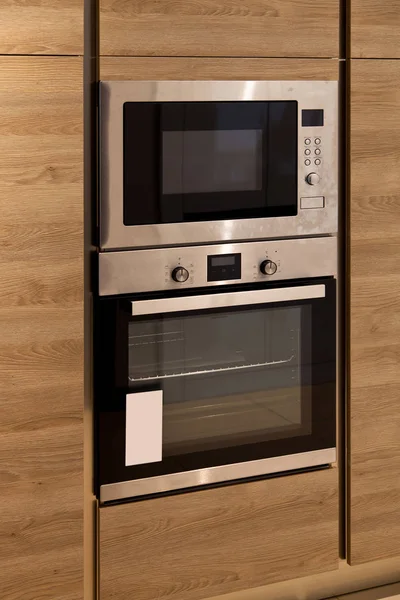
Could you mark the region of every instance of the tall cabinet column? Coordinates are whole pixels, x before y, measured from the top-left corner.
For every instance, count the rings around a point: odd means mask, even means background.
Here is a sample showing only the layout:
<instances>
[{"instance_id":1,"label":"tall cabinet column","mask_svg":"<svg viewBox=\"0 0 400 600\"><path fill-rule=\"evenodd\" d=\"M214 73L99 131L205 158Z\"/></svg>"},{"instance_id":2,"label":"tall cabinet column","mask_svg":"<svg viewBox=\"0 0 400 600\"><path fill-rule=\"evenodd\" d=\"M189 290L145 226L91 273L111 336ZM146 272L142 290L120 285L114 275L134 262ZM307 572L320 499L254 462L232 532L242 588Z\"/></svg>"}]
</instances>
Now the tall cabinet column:
<instances>
[{"instance_id":1,"label":"tall cabinet column","mask_svg":"<svg viewBox=\"0 0 400 600\"><path fill-rule=\"evenodd\" d=\"M28 2L6 2L0 9L0 249L0 597L9 600L48 598L52 600L83 600L83 147L83 78L82 67L83 39L83 3L77 0Z\"/></svg>"},{"instance_id":2,"label":"tall cabinet column","mask_svg":"<svg viewBox=\"0 0 400 600\"><path fill-rule=\"evenodd\" d=\"M350 268L350 345L349 442L349 561L352 565L380 559L400 556L400 90L400 13L396 0L353 0L351 4L350 67L350 194L349 198Z\"/></svg>"}]
</instances>

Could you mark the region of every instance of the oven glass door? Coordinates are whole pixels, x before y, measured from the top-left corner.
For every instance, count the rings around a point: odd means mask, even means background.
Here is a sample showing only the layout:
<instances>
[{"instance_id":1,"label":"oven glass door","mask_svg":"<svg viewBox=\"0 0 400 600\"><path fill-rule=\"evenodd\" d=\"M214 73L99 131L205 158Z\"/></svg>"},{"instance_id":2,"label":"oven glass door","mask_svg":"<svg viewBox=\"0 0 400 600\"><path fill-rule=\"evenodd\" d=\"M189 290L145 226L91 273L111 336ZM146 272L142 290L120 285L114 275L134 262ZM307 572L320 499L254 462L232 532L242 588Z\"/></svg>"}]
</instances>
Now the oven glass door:
<instances>
[{"instance_id":1,"label":"oven glass door","mask_svg":"<svg viewBox=\"0 0 400 600\"><path fill-rule=\"evenodd\" d=\"M246 477L246 461L293 455L335 447L336 401L335 280L326 279L311 283L232 291L222 294L218 291L200 296L103 301L100 318L105 325L99 344L102 360L96 401L99 408L100 485L185 472L225 465L244 464L242 477ZM144 412L148 409L145 392L155 392L162 398L162 423L161 456L154 463L133 465L126 462L126 406L131 394L140 394ZM297 468L295 455L289 468Z\"/></svg>"},{"instance_id":2,"label":"oven glass door","mask_svg":"<svg viewBox=\"0 0 400 600\"><path fill-rule=\"evenodd\" d=\"M297 215L297 129L298 105L296 101L243 102L204 102L124 103L124 225L134 225L224 220Z\"/></svg>"}]
</instances>

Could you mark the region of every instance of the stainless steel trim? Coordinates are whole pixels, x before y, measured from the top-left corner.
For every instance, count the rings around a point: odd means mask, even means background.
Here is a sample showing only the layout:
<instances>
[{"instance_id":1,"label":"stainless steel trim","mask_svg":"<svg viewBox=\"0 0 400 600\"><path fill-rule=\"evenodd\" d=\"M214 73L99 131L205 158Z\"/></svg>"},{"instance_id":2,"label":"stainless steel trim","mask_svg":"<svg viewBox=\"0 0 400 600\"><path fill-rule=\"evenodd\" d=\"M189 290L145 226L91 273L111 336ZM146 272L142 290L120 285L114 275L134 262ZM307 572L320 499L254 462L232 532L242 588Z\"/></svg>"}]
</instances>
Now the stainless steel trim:
<instances>
[{"instance_id":1,"label":"stainless steel trim","mask_svg":"<svg viewBox=\"0 0 400 600\"><path fill-rule=\"evenodd\" d=\"M104 485L100 486L100 502L103 503L126 498L166 492L174 490L207 485L270 474L331 464L336 462L336 448L328 448L320 450L258 460L191 471Z\"/></svg>"},{"instance_id":2,"label":"stainless steel trim","mask_svg":"<svg viewBox=\"0 0 400 600\"><path fill-rule=\"evenodd\" d=\"M338 229L338 82L330 81L111 81L100 83L100 243L102 249L136 248L256 239L272 239L307 235L334 234ZM123 107L125 102L217 101L265 101L269 100L294 100L298 102L298 212L296 216L285 217L160 224L132 226L125 226L123 220ZM313 192L325 197L325 207L311 211L300 209L300 198L310 195L310 188L305 179L312 169L304 163L305 138L311 138L311 148L316 137L320 137L322 141L320 145L322 164L312 168L320 177L320 183L313 188ZM301 127L301 110L314 108L324 110L324 128ZM142 202L138 196L134 201Z\"/></svg>"},{"instance_id":3,"label":"stainless steel trim","mask_svg":"<svg viewBox=\"0 0 400 600\"><path fill-rule=\"evenodd\" d=\"M337 236L296 239L254 241L238 243L150 249L143 249L114 252L100 252L99 257L99 292L101 296L160 291L175 291L179 289L202 288L218 286L222 288L233 283L261 283L332 276L337 276ZM236 281L208 281L207 256L229 253L241 254L241 279ZM177 266L185 267L189 272L189 278L183 283L173 281L172 273ZM266 259L272 260L278 266L274 275L266 275L261 272L260 265Z\"/></svg>"},{"instance_id":4,"label":"stainless steel trim","mask_svg":"<svg viewBox=\"0 0 400 600\"><path fill-rule=\"evenodd\" d=\"M325 284L281 288L235 292L220 294L156 299L148 300L132 301L132 316L138 316L194 310L201 310L226 307L233 307L269 303L303 300L325 297Z\"/></svg>"}]
</instances>

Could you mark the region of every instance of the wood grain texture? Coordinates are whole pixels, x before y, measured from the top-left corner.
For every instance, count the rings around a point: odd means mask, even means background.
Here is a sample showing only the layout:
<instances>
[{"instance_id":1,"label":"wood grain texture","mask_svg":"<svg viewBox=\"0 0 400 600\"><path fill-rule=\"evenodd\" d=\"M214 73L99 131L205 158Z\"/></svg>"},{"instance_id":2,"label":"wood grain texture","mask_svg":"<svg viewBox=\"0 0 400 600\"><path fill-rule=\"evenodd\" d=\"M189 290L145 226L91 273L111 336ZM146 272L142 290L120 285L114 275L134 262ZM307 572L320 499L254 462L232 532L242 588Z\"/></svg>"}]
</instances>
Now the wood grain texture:
<instances>
[{"instance_id":1,"label":"wood grain texture","mask_svg":"<svg viewBox=\"0 0 400 600\"><path fill-rule=\"evenodd\" d=\"M162 0L137 0L133 2L122 0L100 0L100 55L138 56L199 56L264 57L296 56L337 57L339 45L339 0Z\"/></svg>"},{"instance_id":2,"label":"wood grain texture","mask_svg":"<svg viewBox=\"0 0 400 600\"><path fill-rule=\"evenodd\" d=\"M352 0L350 4L351 44L351 56L355 58L400 58L400 13L398 0Z\"/></svg>"},{"instance_id":3,"label":"wood grain texture","mask_svg":"<svg viewBox=\"0 0 400 600\"><path fill-rule=\"evenodd\" d=\"M400 61L380 60L351 61L351 168L350 247L351 283L350 316L351 322L350 351L350 563L356 564L400 555L400 269L400 86Z\"/></svg>"},{"instance_id":4,"label":"wood grain texture","mask_svg":"<svg viewBox=\"0 0 400 600\"><path fill-rule=\"evenodd\" d=\"M198 600L234 591L247 589L278 581L336 569L338 565L338 485L337 468L162 498L100 509L100 600Z\"/></svg>"},{"instance_id":5,"label":"wood grain texture","mask_svg":"<svg viewBox=\"0 0 400 600\"><path fill-rule=\"evenodd\" d=\"M81 55L83 51L83 0L0 0L0 54L24 54Z\"/></svg>"},{"instance_id":6,"label":"wood grain texture","mask_svg":"<svg viewBox=\"0 0 400 600\"><path fill-rule=\"evenodd\" d=\"M0 282L0 581L1 597L10 600L83 600L83 205L82 60L78 58L4 57L0 58L0 153L2 157L0 168Z\"/></svg>"},{"instance_id":7,"label":"wood grain texture","mask_svg":"<svg viewBox=\"0 0 400 600\"><path fill-rule=\"evenodd\" d=\"M106 80L248 80L339 80L339 61L334 59L274 59L188 58L164 57L154 58L100 57L100 79Z\"/></svg>"}]
</instances>

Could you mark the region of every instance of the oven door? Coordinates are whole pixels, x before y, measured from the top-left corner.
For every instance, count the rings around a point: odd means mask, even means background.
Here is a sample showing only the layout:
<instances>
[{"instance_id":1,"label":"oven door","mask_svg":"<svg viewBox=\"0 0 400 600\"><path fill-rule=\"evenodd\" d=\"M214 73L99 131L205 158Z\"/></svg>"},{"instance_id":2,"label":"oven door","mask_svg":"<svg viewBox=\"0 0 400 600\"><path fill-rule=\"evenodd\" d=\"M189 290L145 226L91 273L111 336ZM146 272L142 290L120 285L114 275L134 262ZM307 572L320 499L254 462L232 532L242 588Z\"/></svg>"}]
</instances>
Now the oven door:
<instances>
[{"instance_id":1,"label":"oven door","mask_svg":"<svg viewBox=\"0 0 400 600\"><path fill-rule=\"evenodd\" d=\"M98 421L98 487L101 502L146 495L328 464L336 460L336 287L334 278L249 288L234 286L222 293L218 290L186 295L100 300L96 371L99 375L96 388L96 402Z\"/></svg>"}]
</instances>

